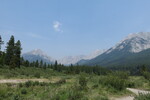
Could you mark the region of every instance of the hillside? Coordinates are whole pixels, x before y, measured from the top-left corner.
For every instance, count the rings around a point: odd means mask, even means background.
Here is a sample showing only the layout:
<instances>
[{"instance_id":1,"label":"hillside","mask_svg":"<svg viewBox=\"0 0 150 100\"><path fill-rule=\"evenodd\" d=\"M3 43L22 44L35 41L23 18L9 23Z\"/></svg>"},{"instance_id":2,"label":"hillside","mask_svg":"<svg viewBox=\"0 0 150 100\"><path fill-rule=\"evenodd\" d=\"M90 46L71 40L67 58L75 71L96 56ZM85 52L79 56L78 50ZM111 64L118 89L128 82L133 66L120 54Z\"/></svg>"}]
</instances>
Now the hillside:
<instances>
[{"instance_id":1,"label":"hillside","mask_svg":"<svg viewBox=\"0 0 150 100\"><path fill-rule=\"evenodd\" d=\"M150 60L150 33L148 32L142 32L140 33L132 34L128 36L113 47L112 47L102 54L98 56L93 59L89 60L82 60L77 63L81 64L88 65L93 65L110 66L134 66L146 64L144 65L150 65L149 58Z\"/></svg>"}]
</instances>

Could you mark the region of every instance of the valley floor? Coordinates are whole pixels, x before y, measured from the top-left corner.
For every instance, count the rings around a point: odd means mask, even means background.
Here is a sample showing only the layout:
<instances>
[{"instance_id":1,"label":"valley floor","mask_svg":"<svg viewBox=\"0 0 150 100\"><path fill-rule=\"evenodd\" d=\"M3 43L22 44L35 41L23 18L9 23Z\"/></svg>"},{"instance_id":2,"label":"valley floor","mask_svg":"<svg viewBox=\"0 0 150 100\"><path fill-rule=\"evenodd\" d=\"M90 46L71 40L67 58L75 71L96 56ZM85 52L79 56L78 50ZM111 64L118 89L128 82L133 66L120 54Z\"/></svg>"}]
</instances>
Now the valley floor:
<instances>
[{"instance_id":1,"label":"valley floor","mask_svg":"<svg viewBox=\"0 0 150 100\"><path fill-rule=\"evenodd\" d=\"M122 76L122 78L118 78L123 74L122 72L120 76L119 73L104 75L88 74L84 73L76 74L70 73L72 74L67 74L63 72L58 72L53 70L49 68L48 69L36 68L27 68L23 67L19 69L15 69L11 70L6 68L0 68L0 100L133 100L134 96L139 92L146 93L150 90L150 82L143 77L141 76L132 76L124 77L125 75ZM126 84L130 87L132 88L125 88L128 87L124 84ZM148 90L146 91L142 91L141 89Z\"/></svg>"},{"instance_id":2,"label":"valley floor","mask_svg":"<svg viewBox=\"0 0 150 100\"><path fill-rule=\"evenodd\" d=\"M59 80L56 81L56 80L40 79L1 79L0 82L0 84L4 84L5 82L5 84L9 83L14 84L24 83L30 81L37 82L35 81L41 82L45 82L49 83L47 82L55 83ZM137 89L132 88L128 88L126 89L137 95L140 93L145 94L146 94L150 93L150 91L148 91ZM110 97L109 96L110 100L134 100L134 95L129 95L131 96L125 96L117 98Z\"/></svg>"}]
</instances>

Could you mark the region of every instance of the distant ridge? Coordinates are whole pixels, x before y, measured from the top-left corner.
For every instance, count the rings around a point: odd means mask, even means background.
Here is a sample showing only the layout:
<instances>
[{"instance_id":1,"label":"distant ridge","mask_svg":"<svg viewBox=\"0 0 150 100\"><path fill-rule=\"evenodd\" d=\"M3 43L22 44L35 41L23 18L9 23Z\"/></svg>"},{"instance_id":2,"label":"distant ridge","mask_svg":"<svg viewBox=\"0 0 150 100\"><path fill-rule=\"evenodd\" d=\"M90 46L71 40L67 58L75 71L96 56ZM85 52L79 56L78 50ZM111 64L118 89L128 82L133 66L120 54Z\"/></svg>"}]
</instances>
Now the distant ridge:
<instances>
[{"instance_id":1,"label":"distant ridge","mask_svg":"<svg viewBox=\"0 0 150 100\"><path fill-rule=\"evenodd\" d=\"M47 55L46 53L39 49L34 49L36 50L33 50L29 52L22 54L22 55L25 60L29 60L31 62L38 60L39 61L43 60L44 62L49 63L50 63L50 64L55 62L56 59L53 58ZM57 62L65 65L75 64L82 59L91 59L103 53L105 50L97 50L88 55L84 55L72 56L67 56L63 58L59 59L57 59Z\"/></svg>"},{"instance_id":2,"label":"distant ridge","mask_svg":"<svg viewBox=\"0 0 150 100\"><path fill-rule=\"evenodd\" d=\"M55 63L54 62L55 60L48 56L47 55L47 54L43 52L43 51L39 49L34 49L36 50L33 50L29 52L25 53L22 55L25 60L29 60L31 62L38 60L39 61L43 60L43 62L45 62L49 64Z\"/></svg>"},{"instance_id":3,"label":"distant ridge","mask_svg":"<svg viewBox=\"0 0 150 100\"><path fill-rule=\"evenodd\" d=\"M87 59L85 60L95 58L97 56L103 53L104 52L106 51L104 50L95 50L95 51L88 55L84 55L72 56L67 56L63 58L59 59L58 58L58 62L66 65L73 64L75 64L79 61L83 59Z\"/></svg>"},{"instance_id":4,"label":"distant ridge","mask_svg":"<svg viewBox=\"0 0 150 100\"><path fill-rule=\"evenodd\" d=\"M118 43L113 47L112 47L102 54L90 60L82 60L78 62L78 64L89 65L93 65L110 66L135 66L144 64L149 65L150 65L150 32L139 32L141 33L137 33L131 34L129 35Z\"/></svg>"}]
</instances>

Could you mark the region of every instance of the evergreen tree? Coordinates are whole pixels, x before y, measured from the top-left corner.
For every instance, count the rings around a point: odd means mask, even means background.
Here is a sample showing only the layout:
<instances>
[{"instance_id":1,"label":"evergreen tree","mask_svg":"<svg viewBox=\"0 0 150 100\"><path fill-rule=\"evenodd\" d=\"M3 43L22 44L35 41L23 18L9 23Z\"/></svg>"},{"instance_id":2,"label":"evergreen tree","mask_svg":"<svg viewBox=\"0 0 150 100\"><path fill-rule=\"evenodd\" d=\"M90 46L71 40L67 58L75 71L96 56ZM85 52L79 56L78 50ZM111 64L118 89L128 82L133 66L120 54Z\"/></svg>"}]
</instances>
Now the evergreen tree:
<instances>
[{"instance_id":1,"label":"evergreen tree","mask_svg":"<svg viewBox=\"0 0 150 100\"><path fill-rule=\"evenodd\" d=\"M12 56L10 61L9 66L12 70L13 67L13 69L17 66L16 63L16 56Z\"/></svg>"},{"instance_id":2,"label":"evergreen tree","mask_svg":"<svg viewBox=\"0 0 150 100\"><path fill-rule=\"evenodd\" d=\"M23 57L21 57L20 64L23 65L24 65L24 61L25 62Z\"/></svg>"},{"instance_id":3,"label":"evergreen tree","mask_svg":"<svg viewBox=\"0 0 150 100\"><path fill-rule=\"evenodd\" d=\"M45 61L43 68L46 69L47 65Z\"/></svg>"},{"instance_id":4,"label":"evergreen tree","mask_svg":"<svg viewBox=\"0 0 150 100\"><path fill-rule=\"evenodd\" d=\"M54 66L54 70L57 70L58 68L58 64L56 59Z\"/></svg>"},{"instance_id":5,"label":"evergreen tree","mask_svg":"<svg viewBox=\"0 0 150 100\"><path fill-rule=\"evenodd\" d=\"M0 34L0 53L1 51L1 45L5 44L4 43L4 40L3 42Z\"/></svg>"},{"instance_id":6,"label":"evergreen tree","mask_svg":"<svg viewBox=\"0 0 150 100\"><path fill-rule=\"evenodd\" d=\"M15 44L15 48L14 52L15 58L15 62L17 67L20 67L21 63L21 50L22 50L21 46L21 42L18 40Z\"/></svg>"},{"instance_id":7,"label":"evergreen tree","mask_svg":"<svg viewBox=\"0 0 150 100\"><path fill-rule=\"evenodd\" d=\"M31 67L35 67L35 61L31 62L33 63L33 66Z\"/></svg>"},{"instance_id":8,"label":"evergreen tree","mask_svg":"<svg viewBox=\"0 0 150 100\"><path fill-rule=\"evenodd\" d=\"M51 68L51 65L49 64L46 66L49 68Z\"/></svg>"},{"instance_id":9,"label":"evergreen tree","mask_svg":"<svg viewBox=\"0 0 150 100\"><path fill-rule=\"evenodd\" d=\"M39 67L39 64L38 60L36 60L35 65L35 67Z\"/></svg>"},{"instance_id":10,"label":"evergreen tree","mask_svg":"<svg viewBox=\"0 0 150 100\"><path fill-rule=\"evenodd\" d=\"M2 41L1 35L0 37L0 65L3 65L4 63L4 59L5 53L1 51L1 45L5 44L4 43L4 41Z\"/></svg>"},{"instance_id":11,"label":"evergreen tree","mask_svg":"<svg viewBox=\"0 0 150 100\"><path fill-rule=\"evenodd\" d=\"M26 59L24 66L29 67L30 65L29 61L27 60Z\"/></svg>"},{"instance_id":12,"label":"evergreen tree","mask_svg":"<svg viewBox=\"0 0 150 100\"><path fill-rule=\"evenodd\" d=\"M0 57L0 65L4 65L4 63L5 53L3 52L1 52Z\"/></svg>"},{"instance_id":13,"label":"evergreen tree","mask_svg":"<svg viewBox=\"0 0 150 100\"><path fill-rule=\"evenodd\" d=\"M40 63L40 67L43 67L43 60L41 60Z\"/></svg>"},{"instance_id":14,"label":"evergreen tree","mask_svg":"<svg viewBox=\"0 0 150 100\"><path fill-rule=\"evenodd\" d=\"M147 67L144 65L142 66L141 66L140 70L140 74L143 75L143 73L148 71Z\"/></svg>"},{"instance_id":15,"label":"evergreen tree","mask_svg":"<svg viewBox=\"0 0 150 100\"><path fill-rule=\"evenodd\" d=\"M15 61L15 57L13 57L14 55L14 47L15 49L14 45L15 45L14 41L15 43L14 36L11 36L11 37L8 43L7 44L6 50L5 63L6 65L10 65L10 64L15 63L11 61ZM12 58L13 58L13 59L12 60ZM12 63L10 63L10 62L11 62ZM13 65L14 65L15 64L13 64Z\"/></svg>"}]
</instances>

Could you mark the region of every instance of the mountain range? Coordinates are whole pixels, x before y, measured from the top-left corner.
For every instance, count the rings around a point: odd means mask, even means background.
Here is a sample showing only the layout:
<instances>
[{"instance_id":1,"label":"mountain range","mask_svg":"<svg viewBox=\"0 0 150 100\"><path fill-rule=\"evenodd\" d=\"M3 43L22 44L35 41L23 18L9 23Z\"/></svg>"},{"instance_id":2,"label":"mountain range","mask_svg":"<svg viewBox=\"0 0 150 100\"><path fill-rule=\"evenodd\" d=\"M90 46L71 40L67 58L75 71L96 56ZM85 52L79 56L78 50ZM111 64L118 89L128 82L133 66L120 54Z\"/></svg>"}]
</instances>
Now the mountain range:
<instances>
[{"instance_id":1,"label":"mountain range","mask_svg":"<svg viewBox=\"0 0 150 100\"><path fill-rule=\"evenodd\" d=\"M104 50L95 50L95 51L88 55L84 55L72 56L67 56L57 60L59 61L57 62L67 65L72 64L76 64L78 62L83 59L87 59L86 60L94 58L99 55L103 53L104 52L106 51Z\"/></svg>"},{"instance_id":2,"label":"mountain range","mask_svg":"<svg viewBox=\"0 0 150 100\"><path fill-rule=\"evenodd\" d=\"M40 49L37 49L33 50L29 52L22 54L22 55L25 60L29 60L31 62L38 60L39 61L44 60L42 61L50 64L51 64L55 62L57 60L57 62L65 65L75 64L79 61L83 59L91 59L103 53L105 50L97 50L88 55L84 55L72 56L68 56L58 59L55 59L49 56L41 50Z\"/></svg>"},{"instance_id":3,"label":"mountain range","mask_svg":"<svg viewBox=\"0 0 150 100\"><path fill-rule=\"evenodd\" d=\"M136 66L145 64L146 65L150 65L150 32L139 32L141 33L137 33L131 34L129 35L114 46L107 50L102 54L92 59L88 60L82 60L78 62L78 64L87 65L93 65L110 66Z\"/></svg>"},{"instance_id":4,"label":"mountain range","mask_svg":"<svg viewBox=\"0 0 150 100\"><path fill-rule=\"evenodd\" d=\"M49 64L53 64L55 60L53 59L41 50L40 49L36 49L34 50L33 50L29 52L22 54L22 56L24 59L29 61L32 62L37 60L39 61L43 60L41 61L45 62Z\"/></svg>"},{"instance_id":5,"label":"mountain range","mask_svg":"<svg viewBox=\"0 0 150 100\"><path fill-rule=\"evenodd\" d=\"M97 50L92 53L88 55L69 56L64 57L60 59L57 59L58 63L60 63L65 65L74 64L87 65L94 66L92 65L110 66L134 66L141 65L145 64L150 65L150 32L142 32L138 33L134 33L129 35L122 40L114 46L107 50ZM41 50L40 49L36 49L36 50L31 51L23 54L24 59L31 61L42 60L47 63L54 63L56 59L53 58L49 56Z\"/></svg>"}]
</instances>

